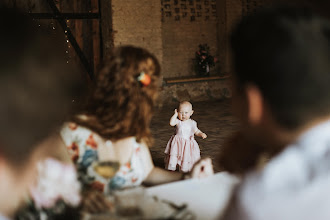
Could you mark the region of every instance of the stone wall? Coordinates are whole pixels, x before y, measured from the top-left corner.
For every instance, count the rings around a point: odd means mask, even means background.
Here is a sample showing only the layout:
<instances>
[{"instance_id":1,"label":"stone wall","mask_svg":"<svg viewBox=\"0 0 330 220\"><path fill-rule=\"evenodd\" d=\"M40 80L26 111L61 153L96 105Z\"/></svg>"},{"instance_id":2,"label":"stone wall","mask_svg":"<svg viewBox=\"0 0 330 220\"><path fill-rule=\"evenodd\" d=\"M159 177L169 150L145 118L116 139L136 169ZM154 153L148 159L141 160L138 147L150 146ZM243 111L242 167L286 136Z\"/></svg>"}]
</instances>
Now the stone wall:
<instances>
[{"instance_id":1,"label":"stone wall","mask_svg":"<svg viewBox=\"0 0 330 220\"><path fill-rule=\"evenodd\" d=\"M209 44L211 55L219 57L218 32L218 13L217 0L147 0L132 0L128 1L118 0L111 0L112 10L112 16L113 40L114 46L129 44L144 47L154 53L160 61L162 66L162 73L165 78L183 76L194 76L193 60L199 44ZM228 84L228 80L221 80L217 81L209 81L190 83L163 85L160 97L160 106L164 103L181 101L187 99L194 102L201 101L219 99L230 96L230 90ZM220 61L220 65L213 69L213 74L218 74L219 67L223 61Z\"/></svg>"},{"instance_id":2,"label":"stone wall","mask_svg":"<svg viewBox=\"0 0 330 220\"><path fill-rule=\"evenodd\" d=\"M217 80L196 82L186 83L171 84L163 86L161 92L159 99L159 106L169 105L177 103L187 100L192 102L196 102L210 100L217 100L231 97L231 90L229 86L230 84L230 79L225 79L223 80Z\"/></svg>"},{"instance_id":3,"label":"stone wall","mask_svg":"<svg viewBox=\"0 0 330 220\"><path fill-rule=\"evenodd\" d=\"M230 34L235 26L239 21L242 17L242 0L226 0L225 5L226 9L226 22L225 20L226 28L225 36L226 40L226 44L224 45L226 48L226 53L225 57L226 57L224 65L225 67L226 72L231 73L234 71L231 64L231 51L229 39L230 38Z\"/></svg>"},{"instance_id":4,"label":"stone wall","mask_svg":"<svg viewBox=\"0 0 330 220\"><path fill-rule=\"evenodd\" d=\"M163 26L162 31L163 53L163 74L165 78L168 77L191 76L195 75L193 65L193 61L196 51L199 49L198 44L207 44L210 48L210 54L214 56L218 56L217 22L217 15L216 0L189 0L185 1L179 0L162 0L162 18ZM216 73L217 69L213 69L213 72Z\"/></svg>"}]
</instances>

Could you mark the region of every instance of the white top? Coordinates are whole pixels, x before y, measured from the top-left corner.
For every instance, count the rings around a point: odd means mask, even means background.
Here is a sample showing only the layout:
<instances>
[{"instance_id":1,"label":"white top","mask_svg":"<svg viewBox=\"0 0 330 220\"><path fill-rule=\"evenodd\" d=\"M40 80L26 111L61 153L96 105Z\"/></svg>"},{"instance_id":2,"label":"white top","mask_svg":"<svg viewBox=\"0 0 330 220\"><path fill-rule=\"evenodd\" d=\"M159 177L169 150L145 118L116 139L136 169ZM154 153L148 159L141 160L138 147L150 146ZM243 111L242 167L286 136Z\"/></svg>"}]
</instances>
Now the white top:
<instances>
[{"instance_id":1,"label":"white top","mask_svg":"<svg viewBox=\"0 0 330 220\"><path fill-rule=\"evenodd\" d=\"M330 220L330 125L330 121L318 125L301 135L295 143L289 146L279 155L270 161L261 172L253 172L248 174L237 191L235 205L229 215L231 219L242 219L247 220L252 219L257 220L265 219L270 220L274 219L289 220L296 219L303 220L305 219Z\"/></svg>"}]
</instances>

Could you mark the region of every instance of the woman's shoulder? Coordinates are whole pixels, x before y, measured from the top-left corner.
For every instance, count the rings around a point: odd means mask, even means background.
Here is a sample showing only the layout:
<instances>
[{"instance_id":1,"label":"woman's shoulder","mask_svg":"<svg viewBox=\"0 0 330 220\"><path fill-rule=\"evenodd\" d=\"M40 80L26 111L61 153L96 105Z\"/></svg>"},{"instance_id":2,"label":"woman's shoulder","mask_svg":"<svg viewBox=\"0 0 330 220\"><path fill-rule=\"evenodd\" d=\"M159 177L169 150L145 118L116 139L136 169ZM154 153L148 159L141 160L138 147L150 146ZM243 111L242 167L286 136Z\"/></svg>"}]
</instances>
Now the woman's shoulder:
<instances>
[{"instance_id":1,"label":"woman's shoulder","mask_svg":"<svg viewBox=\"0 0 330 220\"><path fill-rule=\"evenodd\" d=\"M61 130L61 134L64 133L76 133L74 134L82 133L80 134L88 133L92 133L94 132L90 129L86 127L80 125L75 122L65 122L62 127Z\"/></svg>"},{"instance_id":2,"label":"woman's shoulder","mask_svg":"<svg viewBox=\"0 0 330 220\"><path fill-rule=\"evenodd\" d=\"M74 122L65 122L62 127L60 131L60 134L63 140L66 144L70 144L72 142L79 142L91 139L89 142L96 142L92 140L96 135L92 130L86 127L80 125Z\"/></svg>"},{"instance_id":3,"label":"woman's shoulder","mask_svg":"<svg viewBox=\"0 0 330 220\"><path fill-rule=\"evenodd\" d=\"M83 126L76 122L76 121L80 121L83 122L88 121L90 117L89 117L86 115L76 115L73 120L65 122L62 127L62 130L64 130L68 132L71 131L71 132L88 131L92 132L92 130L85 126Z\"/></svg>"},{"instance_id":4,"label":"woman's shoulder","mask_svg":"<svg viewBox=\"0 0 330 220\"><path fill-rule=\"evenodd\" d=\"M134 139L133 149L134 149L136 153L147 150L149 150L148 146L147 145L143 140L139 142L136 141L136 139Z\"/></svg>"}]
</instances>

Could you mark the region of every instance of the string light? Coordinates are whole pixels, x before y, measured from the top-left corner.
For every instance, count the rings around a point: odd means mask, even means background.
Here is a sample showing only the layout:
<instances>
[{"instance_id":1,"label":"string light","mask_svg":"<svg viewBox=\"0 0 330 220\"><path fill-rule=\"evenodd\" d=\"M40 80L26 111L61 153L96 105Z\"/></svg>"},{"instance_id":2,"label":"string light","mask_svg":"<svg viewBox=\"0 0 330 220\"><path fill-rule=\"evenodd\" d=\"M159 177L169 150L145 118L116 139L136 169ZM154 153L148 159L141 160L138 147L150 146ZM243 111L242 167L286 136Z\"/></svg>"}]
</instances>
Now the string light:
<instances>
[{"instance_id":1,"label":"string light","mask_svg":"<svg viewBox=\"0 0 330 220\"><path fill-rule=\"evenodd\" d=\"M69 55L69 51L70 47L68 38L66 33L65 33L67 45L67 50L65 52L67 55L67 60L66 62L68 65L70 57Z\"/></svg>"},{"instance_id":2,"label":"string light","mask_svg":"<svg viewBox=\"0 0 330 220\"><path fill-rule=\"evenodd\" d=\"M64 32L66 40L67 45L67 49L65 51L66 57L67 55L66 63L69 64L70 60L71 57L69 53L71 46L70 47L70 42L67 35L68 34L68 30L65 30ZM52 30L56 30L56 27L55 27L53 19L52 20L49 25L49 26ZM69 24L70 20L68 18L66 21L67 25L66 23L67 28L69 28ZM39 19L38 26L39 27L41 27L41 24ZM73 101L74 103L74 100Z\"/></svg>"},{"instance_id":3,"label":"string light","mask_svg":"<svg viewBox=\"0 0 330 220\"><path fill-rule=\"evenodd\" d=\"M54 22L52 18L51 24L50 22L51 28L51 29L55 30Z\"/></svg>"},{"instance_id":4,"label":"string light","mask_svg":"<svg viewBox=\"0 0 330 220\"><path fill-rule=\"evenodd\" d=\"M71 57L69 53L71 46L70 47L70 42L67 35L68 34L68 30L65 30L64 32L66 37L67 49L65 52L67 55L67 64L69 64L69 61ZM70 20L68 19L67 18L66 23L67 28L71 27L70 26Z\"/></svg>"}]
</instances>

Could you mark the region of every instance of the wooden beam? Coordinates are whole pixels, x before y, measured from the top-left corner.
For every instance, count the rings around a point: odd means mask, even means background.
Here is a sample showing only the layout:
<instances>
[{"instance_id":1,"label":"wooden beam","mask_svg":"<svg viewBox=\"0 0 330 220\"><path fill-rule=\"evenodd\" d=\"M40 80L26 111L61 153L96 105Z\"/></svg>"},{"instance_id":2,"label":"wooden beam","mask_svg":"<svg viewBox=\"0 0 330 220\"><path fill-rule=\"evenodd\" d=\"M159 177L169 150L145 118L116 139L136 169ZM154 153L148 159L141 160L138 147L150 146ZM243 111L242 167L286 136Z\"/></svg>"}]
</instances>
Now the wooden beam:
<instances>
[{"instance_id":1,"label":"wooden beam","mask_svg":"<svg viewBox=\"0 0 330 220\"><path fill-rule=\"evenodd\" d=\"M114 47L113 34L112 15L112 0L101 0L99 1L99 5L101 16L101 34L102 38L101 39L102 41L103 57L105 59L110 56L111 52Z\"/></svg>"},{"instance_id":2,"label":"wooden beam","mask_svg":"<svg viewBox=\"0 0 330 220\"><path fill-rule=\"evenodd\" d=\"M66 19L100 19L100 14L98 13L63 13L59 14L49 13L29 13L30 16L35 19L57 19L61 18Z\"/></svg>"},{"instance_id":3,"label":"wooden beam","mask_svg":"<svg viewBox=\"0 0 330 220\"><path fill-rule=\"evenodd\" d=\"M91 80L93 81L94 77L94 72L89 63L88 60L81 49L76 41L76 40L71 31L68 27L66 23L66 19L62 17L61 18L61 14L53 0L47 0L48 3L53 13L59 16L57 19L63 30L64 31L66 31L67 36L72 46L75 50L77 54L85 68Z\"/></svg>"}]
</instances>

